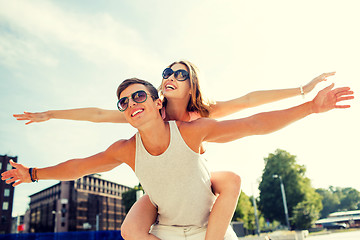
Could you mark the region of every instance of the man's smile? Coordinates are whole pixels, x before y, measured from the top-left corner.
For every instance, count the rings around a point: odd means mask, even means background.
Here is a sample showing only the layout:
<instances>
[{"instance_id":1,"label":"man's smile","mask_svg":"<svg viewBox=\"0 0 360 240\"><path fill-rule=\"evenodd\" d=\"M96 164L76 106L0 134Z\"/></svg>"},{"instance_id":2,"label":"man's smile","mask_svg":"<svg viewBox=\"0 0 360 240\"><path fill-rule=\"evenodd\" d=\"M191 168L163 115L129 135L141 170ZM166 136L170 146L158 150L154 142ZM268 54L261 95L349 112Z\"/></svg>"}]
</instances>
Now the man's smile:
<instances>
[{"instance_id":1,"label":"man's smile","mask_svg":"<svg viewBox=\"0 0 360 240\"><path fill-rule=\"evenodd\" d=\"M134 117L139 114L143 112L145 110L142 108L138 109L134 109L132 113L131 112L131 117Z\"/></svg>"}]
</instances>

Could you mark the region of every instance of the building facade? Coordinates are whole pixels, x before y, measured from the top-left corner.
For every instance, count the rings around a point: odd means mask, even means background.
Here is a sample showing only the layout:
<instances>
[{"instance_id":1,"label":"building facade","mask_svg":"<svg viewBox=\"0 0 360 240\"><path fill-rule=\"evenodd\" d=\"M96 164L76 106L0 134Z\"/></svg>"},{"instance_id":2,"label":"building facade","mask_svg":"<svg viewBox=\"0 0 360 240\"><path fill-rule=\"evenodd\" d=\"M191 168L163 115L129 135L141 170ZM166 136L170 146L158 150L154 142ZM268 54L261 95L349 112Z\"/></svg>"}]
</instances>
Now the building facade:
<instances>
[{"instance_id":1,"label":"building facade","mask_svg":"<svg viewBox=\"0 0 360 240\"><path fill-rule=\"evenodd\" d=\"M30 196L30 232L56 232L79 231L89 230L93 231L98 230L119 230L126 214L122 202L122 193L131 189L129 187L102 179L99 174L93 174L81 178L75 181L63 181Z\"/></svg>"},{"instance_id":2,"label":"building facade","mask_svg":"<svg viewBox=\"0 0 360 240\"><path fill-rule=\"evenodd\" d=\"M11 233L12 219L13 198L14 196L14 187L10 184L6 184L5 181L0 181L0 234L2 234ZM12 167L8 161L12 160L17 163L17 157L12 157L5 155L0 155L0 171L1 173L12 169Z\"/></svg>"}]
</instances>

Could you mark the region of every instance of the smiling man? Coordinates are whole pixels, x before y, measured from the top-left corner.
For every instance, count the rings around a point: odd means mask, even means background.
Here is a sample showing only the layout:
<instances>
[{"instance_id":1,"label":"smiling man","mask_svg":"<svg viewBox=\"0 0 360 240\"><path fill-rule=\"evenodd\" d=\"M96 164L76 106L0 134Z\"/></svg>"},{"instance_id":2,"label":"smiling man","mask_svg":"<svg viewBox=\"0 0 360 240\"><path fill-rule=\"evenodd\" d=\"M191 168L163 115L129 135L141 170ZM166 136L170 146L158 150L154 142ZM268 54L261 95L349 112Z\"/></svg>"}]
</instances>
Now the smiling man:
<instances>
[{"instance_id":1,"label":"smiling man","mask_svg":"<svg viewBox=\"0 0 360 240\"><path fill-rule=\"evenodd\" d=\"M266 134L276 131L295 121L314 113L325 112L335 108L348 108L350 105L336 105L341 101L353 98L353 93L348 87L333 89L333 85L321 90L313 100L292 108L276 111L257 114L249 117L235 120L219 121L207 118L203 118L190 122L173 121L164 122L159 112L162 107L162 102L159 98L156 88L148 82L134 78L126 80L120 84L117 92L119 110L124 112L126 120L139 131L132 138L117 141L104 151L95 155L85 158L72 159L54 166L43 168L29 168L17 163L11 163L15 169L2 173L2 179L15 186L23 183L46 179L73 180L89 174L108 171L123 163L129 165L136 174L141 184L153 203L158 209L158 223L153 226L151 233L141 239L205 239L207 221L215 198L211 191L210 176L200 152L201 142L229 142L246 136ZM234 233L229 228L224 239L234 239Z\"/></svg>"}]
</instances>

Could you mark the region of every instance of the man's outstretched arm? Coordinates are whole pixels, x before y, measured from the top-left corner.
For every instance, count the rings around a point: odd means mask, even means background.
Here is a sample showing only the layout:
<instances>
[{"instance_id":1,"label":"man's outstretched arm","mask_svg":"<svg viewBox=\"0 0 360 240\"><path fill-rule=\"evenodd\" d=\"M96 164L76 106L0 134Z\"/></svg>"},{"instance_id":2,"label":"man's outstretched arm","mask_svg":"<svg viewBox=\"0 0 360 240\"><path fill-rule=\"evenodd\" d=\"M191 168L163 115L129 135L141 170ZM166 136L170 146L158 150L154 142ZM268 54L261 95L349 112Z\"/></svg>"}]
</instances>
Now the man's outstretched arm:
<instances>
[{"instance_id":1,"label":"man's outstretched arm","mask_svg":"<svg viewBox=\"0 0 360 240\"><path fill-rule=\"evenodd\" d=\"M122 163L122 161L116 157L114 149L117 148L117 151L121 150L122 141L119 141L111 146L105 151L94 155L89 157L84 158L72 159L53 166L42 168L36 168L36 180L50 180L50 179L63 181L74 180L89 174L103 172L108 171L114 168ZM1 174L1 179L6 181L6 183L16 186L22 183L28 183L32 182L29 171L29 167L27 167L21 164L10 161L10 164L16 169L12 169Z\"/></svg>"}]
</instances>

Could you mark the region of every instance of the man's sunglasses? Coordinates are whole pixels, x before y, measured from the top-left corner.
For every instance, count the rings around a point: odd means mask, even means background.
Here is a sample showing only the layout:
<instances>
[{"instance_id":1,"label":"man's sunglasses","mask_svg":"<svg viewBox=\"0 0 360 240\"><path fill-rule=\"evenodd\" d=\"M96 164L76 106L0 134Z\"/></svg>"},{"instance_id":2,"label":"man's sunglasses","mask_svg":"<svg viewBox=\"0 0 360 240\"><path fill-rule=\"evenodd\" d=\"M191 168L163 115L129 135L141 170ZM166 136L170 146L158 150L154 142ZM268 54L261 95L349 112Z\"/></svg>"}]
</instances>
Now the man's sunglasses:
<instances>
[{"instance_id":1,"label":"man's sunglasses","mask_svg":"<svg viewBox=\"0 0 360 240\"><path fill-rule=\"evenodd\" d=\"M182 69L174 71L170 68L166 68L163 72L162 75L163 79L168 79L173 73L175 78L178 81L184 81L189 78L189 74L186 70L182 70Z\"/></svg>"},{"instance_id":2,"label":"man's sunglasses","mask_svg":"<svg viewBox=\"0 0 360 240\"><path fill-rule=\"evenodd\" d=\"M140 90L133 93L132 93L130 97L125 97L119 99L117 103L117 105L118 109L122 112L126 110L128 108L129 104L129 98L131 98L134 102L138 103L142 103L146 101L147 99L147 94L144 90Z\"/></svg>"}]
</instances>

